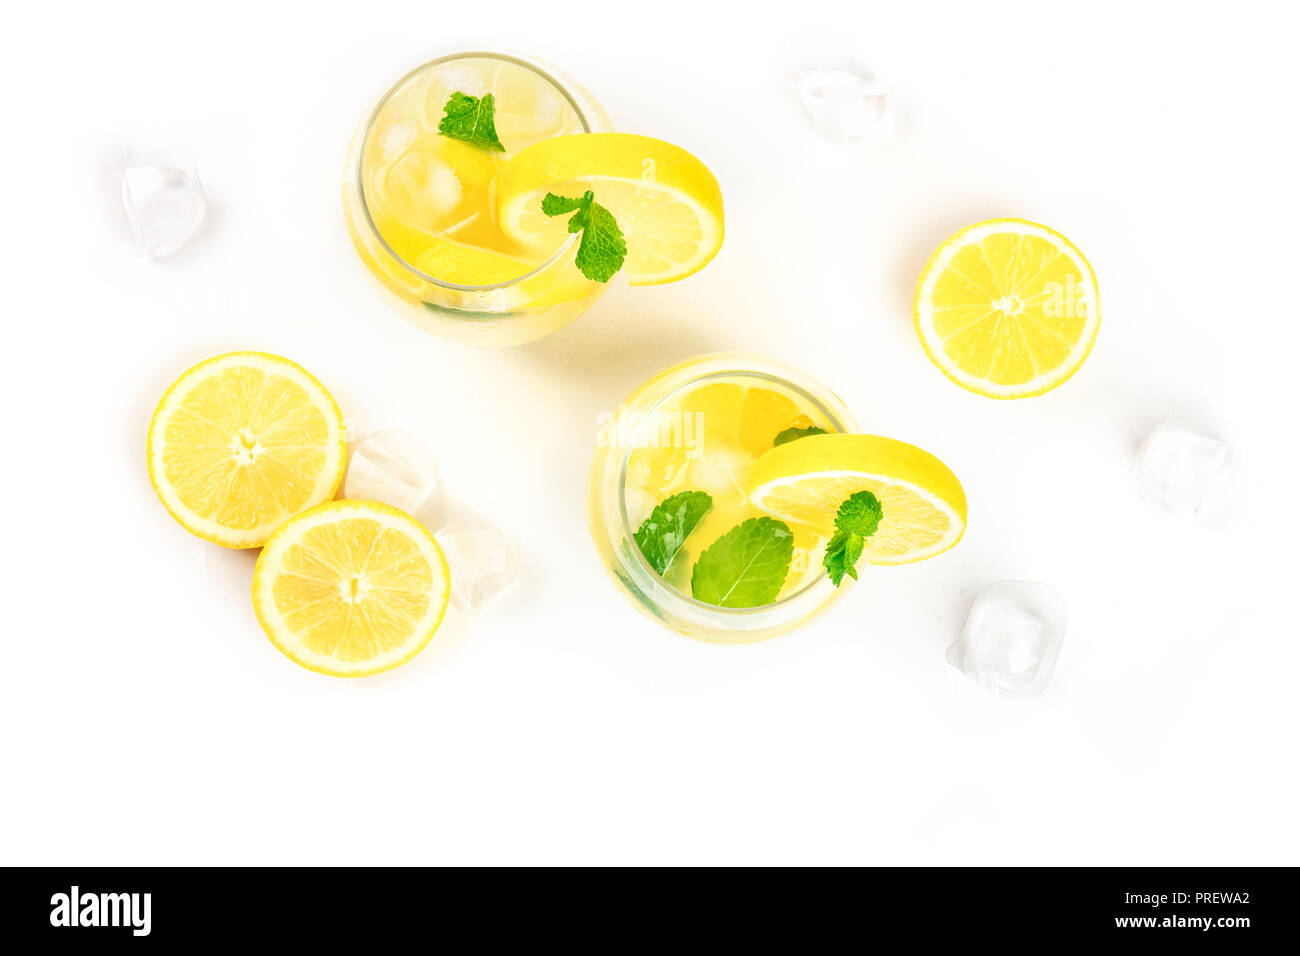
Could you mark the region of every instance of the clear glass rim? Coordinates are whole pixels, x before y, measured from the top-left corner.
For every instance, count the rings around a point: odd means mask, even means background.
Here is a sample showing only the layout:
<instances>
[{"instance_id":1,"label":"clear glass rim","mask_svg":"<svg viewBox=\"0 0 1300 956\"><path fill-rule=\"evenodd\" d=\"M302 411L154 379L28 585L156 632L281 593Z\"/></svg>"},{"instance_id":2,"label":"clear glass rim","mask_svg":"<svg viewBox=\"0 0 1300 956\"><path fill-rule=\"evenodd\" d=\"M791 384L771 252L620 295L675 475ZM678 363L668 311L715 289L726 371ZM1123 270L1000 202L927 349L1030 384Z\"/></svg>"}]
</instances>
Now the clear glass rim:
<instances>
[{"instance_id":1,"label":"clear glass rim","mask_svg":"<svg viewBox=\"0 0 1300 956\"><path fill-rule=\"evenodd\" d=\"M571 233L556 252L535 268L515 278L487 285L464 285L450 282L427 274L397 254L375 225L367 199L364 174L366 149L372 128L383 109L403 86L419 74L443 63L470 58L499 60L527 69L549 83L565 100L578 118L584 133L591 133L590 120L568 88L555 76L526 59L505 53L486 51L468 51L449 54L430 60L407 72L386 91L368 116L361 132L354 175L358 201L367 226L371 234L388 255L419 279L445 289L461 292L485 292L509 288L544 272L567 254L580 239Z\"/></svg>"},{"instance_id":2,"label":"clear glass rim","mask_svg":"<svg viewBox=\"0 0 1300 956\"><path fill-rule=\"evenodd\" d=\"M735 367L708 371L688 378L660 397L641 414L650 416L667 401L684 389L712 380L742 376L766 380L787 388L803 397L827 418L839 432L850 432L853 427L807 387L785 375L802 375L797 369L784 369L785 374L744 367L746 361L775 366L774 362L734 353L716 353L696 357L676 368L683 369L688 365L715 360L733 360L739 364ZM830 581L824 567L814 579L785 597L771 603L749 608L727 608L701 601L668 584L652 567L637 547L627 549L637 569L649 580L657 582L685 606L698 613L736 620L742 620L770 615L798 603L805 602ZM617 495L623 533L628 541L635 541L635 531L627 511L625 489L627 469L634 447L630 446L622 452L618 468ZM671 374L672 368L659 375Z\"/></svg>"}]
</instances>

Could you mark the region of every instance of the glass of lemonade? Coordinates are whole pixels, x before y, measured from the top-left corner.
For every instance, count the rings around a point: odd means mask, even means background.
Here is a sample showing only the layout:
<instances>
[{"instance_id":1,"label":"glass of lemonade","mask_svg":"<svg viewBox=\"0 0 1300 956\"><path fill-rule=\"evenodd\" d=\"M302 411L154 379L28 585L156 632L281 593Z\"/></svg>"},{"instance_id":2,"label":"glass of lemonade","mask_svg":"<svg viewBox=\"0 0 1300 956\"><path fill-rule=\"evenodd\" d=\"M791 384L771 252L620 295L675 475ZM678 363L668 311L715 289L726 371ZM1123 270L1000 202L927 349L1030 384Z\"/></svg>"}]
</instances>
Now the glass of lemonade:
<instances>
[{"instance_id":1,"label":"glass of lemonade","mask_svg":"<svg viewBox=\"0 0 1300 956\"><path fill-rule=\"evenodd\" d=\"M540 338L568 324L600 298L607 284L590 281L574 266L578 236L558 238L556 248L541 251L519 247L496 226L492 178L506 160L529 145L557 136L611 130L604 109L582 88L533 61L503 54L474 52L445 56L420 66L398 81L380 100L354 137L344 175L344 209L349 231L362 260L400 310L419 326L471 346L517 345ZM495 102L495 129L505 152L490 151L437 133L447 100L457 91L476 98L491 92Z\"/></svg>"},{"instance_id":2,"label":"glass of lemonade","mask_svg":"<svg viewBox=\"0 0 1300 956\"><path fill-rule=\"evenodd\" d=\"M598 552L618 584L641 610L675 631L699 639L724 642L748 642L770 637L805 621L848 589L833 586L822 564L829 529L787 524L793 537L791 562L773 600L755 607L727 607L697 599L692 575L702 553L740 523L763 516L747 499L747 478L757 459L792 428L852 433L855 429L847 408L830 390L800 372L775 362L735 352L700 356L663 371L634 391L616 411L600 419L589 484L589 521ZM638 531L662 501L686 491L707 493L712 505L690 532L660 574L637 542Z\"/></svg>"}]
</instances>

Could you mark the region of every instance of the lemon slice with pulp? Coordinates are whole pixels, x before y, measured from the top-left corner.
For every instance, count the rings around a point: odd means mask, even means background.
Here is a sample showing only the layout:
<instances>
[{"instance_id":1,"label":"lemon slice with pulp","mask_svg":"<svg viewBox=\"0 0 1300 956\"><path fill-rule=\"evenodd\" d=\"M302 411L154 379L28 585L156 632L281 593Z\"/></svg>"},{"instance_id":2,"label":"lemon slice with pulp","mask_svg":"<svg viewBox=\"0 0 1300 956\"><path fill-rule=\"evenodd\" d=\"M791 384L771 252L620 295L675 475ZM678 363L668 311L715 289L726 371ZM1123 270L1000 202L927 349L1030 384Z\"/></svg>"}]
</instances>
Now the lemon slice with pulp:
<instances>
[{"instance_id":1,"label":"lemon slice with pulp","mask_svg":"<svg viewBox=\"0 0 1300 956\"><path fill-rule=\"evenodd\" d=\"M1078 370L1094 345L1099 324L1097 279L1089 263L1068 239L1048 227L1018 219L999 219L977 223L958 231L941 245L928 262L919 278L914 307L915 326L928 357L953 381L971 391L992 398L1007 399L1034 396L1059 386Z\"/></svg>"},{"instance_id":2,"label":"lemon slice with pulp","mask_svg":"<svg viewBox=\"0 0 1300 956\"><path fill-rule=\"evenodd\" d=\"M700 160L681 148L650 137L619 133L596 133L555 137L529 146L504 164L493 182L499 227L508 237L526 247L543 251L556 249L566 240L568 216L547 217L540 208L547 192L574 197L591 188L596 202L610 210L627 240L628 252L623 271L631 285L659 284L679 280L701 269L719 251L724 235L722 197L716 178Z\"/></svg>"},{"instance_id":3,"label":"lemon slice with pulp","mask_svg":"<svg viewBox=\"0 0 1300 956\"><path fill-rule=\"evenodd\" d=\"M280 356L256 352L231 352L207 360L186 371L164 394L150 422L147 445L148 475L156 494L172 516L192 534L229 548L259 547L289 516L332 498L342 477L346 458L342 415L335 401L318 381L298 365Z\"/></svg>"},{"instance_id":4,"label":"lemon slice with pulp","mask_svg":"<svg viewBox=\"0 0 1300 956\"><path fill-rule=\"evenodd\" d=\"M876 533L866 540L865 550L872 565L906 564L929 558L953 547L965 531L967 508L964 492L954 473L937 458L910 444L879 436L828 434L801 438L767 451L757 462L749 478L749 499L755 507L780 519L831 531L840 504L854 493L869 489L881 501L883 516Z\"/></svg>"},{"instance_id":5,"label":"lemon slice with pulp","mask_svg":"<svg viewBox=\"0 0 1300 956\"><path fill-rule=\"evenodd\" d=\"M263 629L277 649L305 668L332 676L349 677L364 676L388 670L408 661L425 647L443 619L449 596L449 570L442 552L430 532L407 514L380 502L348 500L328 502L290 519L269 539L256 564L252 590L254 609Z\"/></svg>"}]
</instances>

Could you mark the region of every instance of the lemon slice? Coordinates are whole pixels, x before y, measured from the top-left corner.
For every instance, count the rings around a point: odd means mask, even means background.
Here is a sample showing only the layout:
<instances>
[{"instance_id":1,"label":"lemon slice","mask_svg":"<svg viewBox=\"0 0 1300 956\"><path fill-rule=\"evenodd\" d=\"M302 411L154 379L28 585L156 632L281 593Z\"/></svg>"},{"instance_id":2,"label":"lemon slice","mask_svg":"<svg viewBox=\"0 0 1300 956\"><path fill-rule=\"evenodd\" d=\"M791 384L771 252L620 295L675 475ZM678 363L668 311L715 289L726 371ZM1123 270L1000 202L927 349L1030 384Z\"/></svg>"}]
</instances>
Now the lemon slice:
<instances>
[{"instance_id":1,"label":"lemon slice","mask_svg":"<svg viewBox=\"0 0 1300 956\"><path fill-rule=\"evenodd\" d=\"M285 655L307 669L339 677L367 676L403 665L425 647L443 619L449 597L449 572L445 557L431 534L409 515L386 504L372 501L330 501L290 519L269 539L256 564L252 589L255 614L271 641Z\"/></svg>"},{"instance_id":2,"label":"lemon slice","mask_svg":"<svg viewBox=\"0 0 1300 956\"><path fill-rule=\"evenodd\" d=\"M954 473L937 458L910 444L879 436L829 434L805 437L774 448L759 459L749 479L749 500L759 509L780 519L832 531L839 505L852 494L868 489L881 501L883 516L876 533L866 540L865 550L872 565L906 564L932 557L955 546L965 530L967 509L965 495Z\"/></svg>"},{"instance_id":3,"label":"lemon slice","mask_svg":"<svg viewBox=\"0 0 1300 956\"><path fill-rule=\"evenodd\" d=\"M719 251L724 235L722 196L716 179L703 163L681 148L649 137L618 133L592 133L551 138L524 149L506 163L494 179L498 225L506 235L523 246L541 251L557 249L567 238L567 216L547 217L540 208L547 191L572 197L592 188L597 202L610 210L627 240L628 252L623 271L632 286L673 282L700 270Z\"/></svg>"},{"instance_id":4,"label":"lemon slice","mask_svg":"<svg viewBox=\"0 0 1300 956\"><path fill-rule=\"evenodd\" d=\"M451 283L472 287L505 284L527 274L536 267L534 263L483 248L429 236L425 241L426 248L416 260L416 268L426 275Z\"/></svg>"},{"instance_id":5,"label":"lemon slice","mask_svg":"<svg viewBox=\"0 0 1300 956\"><path fill-rule=\"evenodd\" d=\"M966 389L991 398L1008 399L1039 395L1060 385L1080 368L1095 342L1099 324L1097 277L1081 252L1062 235L1042 225L1018 219L996 219L970 225L951 236L933 254L919 278L914 307L916 329L928 356L949 378Z\"/></svg>"},{"instance_id":6,"label":"lemon slice","mask_svg":"<svg viewBox=\"0 0 1300 956\"><path fill-rule=\"evenodd\" d=\"M153 488L166 509L188 532L229 548L259 547L288 517L332 497L342 477L346 458L342 415L335 401L318 381L298 365L280 356L256 352L231 352L207 360L186 371L164 394L149 425L147 448L148 473Z\"/></svg>"}]
</instances>

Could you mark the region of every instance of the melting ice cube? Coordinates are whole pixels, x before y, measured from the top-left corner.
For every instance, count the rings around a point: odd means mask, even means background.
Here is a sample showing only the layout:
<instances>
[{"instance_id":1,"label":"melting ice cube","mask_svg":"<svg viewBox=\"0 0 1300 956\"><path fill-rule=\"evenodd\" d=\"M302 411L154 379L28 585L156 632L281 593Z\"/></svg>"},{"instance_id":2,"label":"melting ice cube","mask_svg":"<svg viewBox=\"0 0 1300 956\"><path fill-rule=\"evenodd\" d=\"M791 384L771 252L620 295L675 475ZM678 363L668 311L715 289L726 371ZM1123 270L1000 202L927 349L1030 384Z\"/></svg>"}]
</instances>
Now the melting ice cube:
<instances>
[{"instance_id":1,"label":"melting ice cube","mask_svg":"<svg viewBox=\"0 0 1300 956\"><path fill-rule=\"evenodd\" d=\"M197 175L193 153L188 149L174 147L154 150L131 162L122 172L122 196L127 217L139 250L152 257L163 257L176 252L189 241L202 225L206 212L204 193Z\"/></svg>"},{"instance_id":2,"label":"melting ice cube","mask_svg":"<svg viewBox=\"0 0 1300 956\"><path fill-rule=\"evenodd\" d=\"M384 181L387 192L392 198L396 208L402 210L401 219L406 224L428 232L438 233L456 224L462 218L464 193L460 180L452 166L441 156L421 148L406 153L388 171Z\"/></svg>"},{"instance_id":3,"label":"melting ice cube","mask_svg":"<svg viewBox=\"0 0 1300 956\"><path fill-rule=\"evenodd\" d=\"M509 589L518 579L518 552L506 535L495 528L459 518L454 519L435 535L447 559L451 575L451 598L458 610L467 613L473 612Z\"/></svg>"},{"instance_id":4,"label":"melting ice cube","mask_svg":"<svg viewBox=\"0 0 1300 956\"><path fill-rule=\"evenodd\" d=\"M715 505L731 502L742 503L746 497L744 478L750 466L749 458L740 449L710 449L690 461L687 483L688 487L709 493L715 500Z\"/></svg>"},{"instance_id":5,"label":"melting ice cube","mask_svg":"<svg viewBox=\"0 0 1300 956\"><path fill-rule=\"evenodd\" d=\"M839 144L860 142L882 134L887 103L887 91L882 85L867 77L844 70L817 70L802 74L795 79L792 85L817 132L826 140Z\"/></svg>"},{"instance_id":6,"label":"melting ice cube","mask_svg":"<svg viewBox=\"0 0 1300 956\"><path fill-rule=\"evenodd\" d=\"M355 446L344 484L344 497L351 499L378 500L411 514L419 508L437 491L438 467L436 457L424 444L400 429L384 429L370 435Z\"/></svg>"},{"instance_id":7,"label":"melting ice cube","mask_svg":"<svg viewBox=\"0 0 1300 956\"><path fill-rule=\"evenodd\" d=\"M1040 692L1050 681L1065 633L1066 609L1059 595L1048 585L1033 582L1001 581L988 586L977 597L971 608L959 639L948 651L947 659L983 687L1002 696L1015 699L1029 697Z\"/></svg>"},{"instance_id":8,"label":"melting ice cube","mask_svg":"<svg viewBox=\"0 0 1300 956\"><path fill-rule=\"evenodd\" d=\"M1225 443L1202 435L1173 418L1167 415L1138 445L1130 477L1136 489L1149 504L1182 516L1195 516L1225 485L1229 448Z\"/></svg>"}]
</instances>

